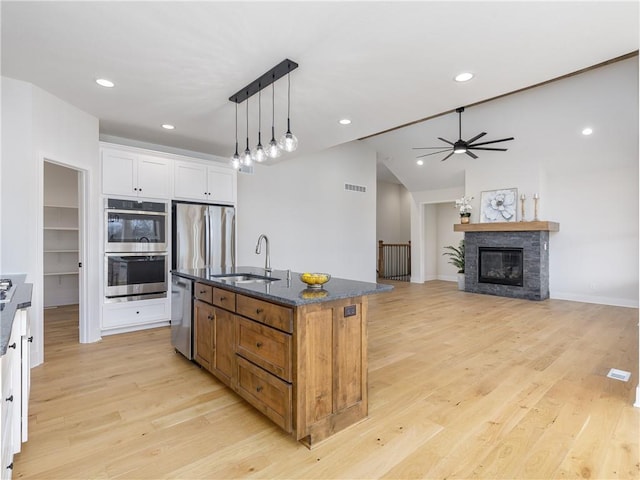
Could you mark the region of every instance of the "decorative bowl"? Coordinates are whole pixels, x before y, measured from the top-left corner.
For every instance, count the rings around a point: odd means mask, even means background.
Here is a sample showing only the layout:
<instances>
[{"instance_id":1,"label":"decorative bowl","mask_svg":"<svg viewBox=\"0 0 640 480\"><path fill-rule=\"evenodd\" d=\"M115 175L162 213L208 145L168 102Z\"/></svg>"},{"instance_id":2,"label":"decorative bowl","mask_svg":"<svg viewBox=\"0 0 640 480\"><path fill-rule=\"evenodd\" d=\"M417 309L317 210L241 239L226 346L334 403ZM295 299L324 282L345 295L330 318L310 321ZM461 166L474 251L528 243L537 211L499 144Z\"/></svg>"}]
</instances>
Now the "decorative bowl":
<instances>
[{"instance_id":1,"label":"decorative bowl","mask_svg":"<svg viewBox=\"0 0 640 480\"><path fill-rule=\"evenodd\" d=\"M300 279L303 283L307 284L309 288L322 288L324 284L330 281L331 275L326 273L309 273L305 272L305 273L300 274Z\"/></svg>"}]
</instances>

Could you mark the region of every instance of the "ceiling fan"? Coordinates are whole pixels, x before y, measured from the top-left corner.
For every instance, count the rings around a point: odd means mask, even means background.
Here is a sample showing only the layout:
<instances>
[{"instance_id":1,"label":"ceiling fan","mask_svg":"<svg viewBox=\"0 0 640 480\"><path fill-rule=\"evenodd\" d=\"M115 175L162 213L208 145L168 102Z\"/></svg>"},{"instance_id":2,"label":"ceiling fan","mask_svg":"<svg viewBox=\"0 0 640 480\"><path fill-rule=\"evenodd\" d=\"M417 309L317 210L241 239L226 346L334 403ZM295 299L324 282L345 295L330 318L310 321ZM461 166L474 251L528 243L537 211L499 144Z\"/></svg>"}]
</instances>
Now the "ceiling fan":
<instances>
[{"instance_id":1,"label":"ceiling fan","mask_svg":"<svg viewBox=\"0 0 640 480\"><path fill-rule=\"evenodd\" d=\"M507 151L507 148L500 148L484 147L484 145L507 141L514 140L514 137L505 138L496 140L477 143L473 143L485 135L487 135L485 131L466 141L462 140L461 135L461 115L464 111L464 107L460 107L455 110L459 115L459 139L454 142L449 141L439 136L438 139L450 145L450 147L414 147L413 150L432 149L437 149L440 151L419 155L417 158L433 155L446 152L451 152L441 160L445 161L455 153L465 153L475 159L479 157L469 150Z\"/></svg>"}]
</instances>

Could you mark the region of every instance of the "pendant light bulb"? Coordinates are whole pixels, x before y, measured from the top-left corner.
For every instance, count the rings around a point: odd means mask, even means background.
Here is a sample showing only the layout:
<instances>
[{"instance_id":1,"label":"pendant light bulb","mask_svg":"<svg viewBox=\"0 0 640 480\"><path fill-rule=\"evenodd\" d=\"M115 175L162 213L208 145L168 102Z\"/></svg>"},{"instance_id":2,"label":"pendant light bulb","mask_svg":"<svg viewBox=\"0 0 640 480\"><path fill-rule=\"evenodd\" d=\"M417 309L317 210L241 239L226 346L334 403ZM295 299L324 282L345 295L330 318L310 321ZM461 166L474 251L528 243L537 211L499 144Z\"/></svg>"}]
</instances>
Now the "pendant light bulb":
<instances>
[{"instance_id":1,"label":"pendant light bulb","mask_svg":"<svg viewBox=\"0 0 640 480\"><path fill-rule=\"evenodd\" d=\"M275 129L274 125L275 113L274 86L274 82L272 82L272 125L271 129L272 133L272 137L266 150L266 153L269 158L274 159L280 157L281 153L282 153L275 138Z\"/></svg>"},{"instance_id":2,"label":"pendant light bulb","mask_svg":"<svg viewBox=\"0 0 640 480\"><path fill-rule=\"evenodd\" d=\"M247 97L246 114L246 148L241 158L242 165L248 166L252 165L253 161L250 148L249 147L249 100Z\"/></svg>"},{"instance_id":3,"label":"pendant light bulb","mask_svg":"<svg viewBox=\"0 0 640 480\"><path fill-rule=\"evenodd\" d=\"M280 138L279 144L280 148L288 152L292 152L296 150L298 145L298 140L296 136L291 133L290 124L290 73L287 73L288 84L287 119L287 130L285 134Z\"/></svg>"},{"instance_id":4,"label":"pendant light bulb","mask_svg":"<svg viewBox=\"0 0 640 480\"><path fill-rule=\"evenodd\" d=\"M266 159L267 155L261 143L261 85L258 86L259 90L259 122L258 137L258 141L257 145L252 154L254 160L258 162L262 162Z\"/></svg>"},{"instance_id":5,"label":"pendant light bulb","mask_svg":"<svg viewBox=\"0 0 640 480\"><path fill-rule=\"evenodd\" d=\"M241 162L240 157L238 153L238 149L237 126L237 117L238 105L236 102L235 111L235 152L232 156L230 162L232 167L236 170L240 168L240 164Z\"/></svg>"}]
</instances>

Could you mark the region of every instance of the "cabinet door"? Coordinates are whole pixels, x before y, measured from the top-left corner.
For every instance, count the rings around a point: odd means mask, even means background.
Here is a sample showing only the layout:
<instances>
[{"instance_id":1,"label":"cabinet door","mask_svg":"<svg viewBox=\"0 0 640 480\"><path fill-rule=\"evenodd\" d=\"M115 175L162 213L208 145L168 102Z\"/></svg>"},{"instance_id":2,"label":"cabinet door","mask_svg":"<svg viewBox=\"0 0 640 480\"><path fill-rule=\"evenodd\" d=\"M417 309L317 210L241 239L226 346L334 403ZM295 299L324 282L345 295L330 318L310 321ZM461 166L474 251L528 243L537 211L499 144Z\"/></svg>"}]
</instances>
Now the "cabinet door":
<instances>
[{"instance_id":1,"label":"cabinet door","mask_svg":"<svg viewBox=\"0 0 640 480\"><path fill-rule=\"evenodd\" d=\"M234 363L235 359L234 346L235 329L234 324L234 314L225 310L215 308L215 329L214 362L213 369L215 374L224 382L230 386L234 368Z\"/></svg>"},{"instance_id":2,"label":"cabinet door","mask_svg":"<svg viewBox=\"0 0 640 480\"><path fill-rule=\"evenodd\" d=\"M103 193L106 194L137 196L138 191L135 179L137 175L137 156L132 153L113 150L103 150L102 155L102 177Z\"/></svg>"},{"instance_id":3,"label":"cabinet door","mask_svg":"<svg viewBox=\"0 0 640 480\"><path fill-rule=\"evenodd\" d=\"M214 323L215 319L215 312L214 307L198 300L194 301L194 331L195 361L203 367L211 371L213 363L213 349L215 337Z\"/></svg>"},{"instance_id":4,"label":"cabinet door","mask_svg":"<svg viewBox=\"0 0 640 480\"><path fill-rule=\"evenodd\" d=\"M217 167L208 167L207 172L208 177L207 198L212 201L230 203L235 203L235 190L236 178L235 171L229 169Z\"/></svg>"},{"instance_id":5,"label":"cabinet door","mask_svg":"<svg viewBox=\"0 0 640 480\"><path fill-rule=\"evenodd\" d=\"M207 171L205 166L200 164L183 162L176 162L174 169L174 197L179 198L199 200L204 200L208 198L206 194L207 190Z\"/></svg>"},{"instance_id":6,"label":"cabinet door","mask_svg":"<svg viewBox=\"0 0 640 480\"><path fill-rule=\"evenodd\" d=\"M169 198L169 170L170 164L169 160L165 159L147 156L140 156L138 162L138 196L157 198Z\"/></svg>"}]
</instances>

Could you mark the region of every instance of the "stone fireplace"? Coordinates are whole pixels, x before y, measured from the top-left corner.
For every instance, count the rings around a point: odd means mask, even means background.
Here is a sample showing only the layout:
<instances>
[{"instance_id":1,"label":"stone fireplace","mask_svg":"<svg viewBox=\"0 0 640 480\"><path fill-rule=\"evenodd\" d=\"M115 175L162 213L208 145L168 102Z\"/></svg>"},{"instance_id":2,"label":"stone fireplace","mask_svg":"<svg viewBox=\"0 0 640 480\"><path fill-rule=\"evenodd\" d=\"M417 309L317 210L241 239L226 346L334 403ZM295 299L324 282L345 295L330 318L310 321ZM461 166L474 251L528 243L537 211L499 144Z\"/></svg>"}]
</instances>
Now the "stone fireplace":
<instances>
[{"instance_id":1,"label":"stone fireplace","mask_svg":"<svg viewBox=\"0 0 640 480\"><path fill-rule=\"evenodd\" d=\"M549 298L549 232L559 230L559 224L552 222L533 221L535 222L520 222L455 225L453 230L465 232L465 291L470 292L533 300L543 300Z\"/></svg>"}]
</instances>

